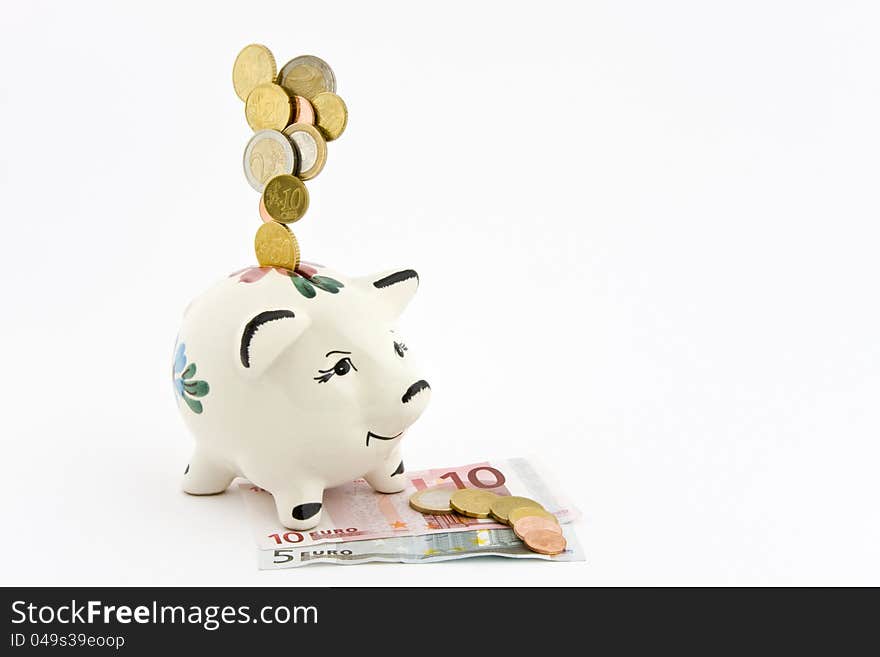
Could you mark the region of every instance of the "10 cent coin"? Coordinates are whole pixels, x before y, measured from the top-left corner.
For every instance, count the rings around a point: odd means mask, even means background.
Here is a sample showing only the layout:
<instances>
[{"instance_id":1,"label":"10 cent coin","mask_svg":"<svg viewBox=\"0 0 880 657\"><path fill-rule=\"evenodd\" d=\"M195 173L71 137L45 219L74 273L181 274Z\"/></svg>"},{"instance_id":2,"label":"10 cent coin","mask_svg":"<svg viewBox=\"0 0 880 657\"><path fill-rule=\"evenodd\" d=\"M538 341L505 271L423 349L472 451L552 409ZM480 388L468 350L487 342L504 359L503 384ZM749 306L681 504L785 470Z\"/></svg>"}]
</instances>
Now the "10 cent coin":
<instances>
[{"instance_id":1,"label":"10 cent coin","mask_svg":"<svg viewBox=\"0 0 880 657\"><path fill-rule=\"evenodd\" d=\"M270 179L265 185L262 196L267 213L274 220L285 224L297 221L306 213L309 203L309 195L304 183L298 178L290 174L281 174Z\"/></svg>"}]
</instances>

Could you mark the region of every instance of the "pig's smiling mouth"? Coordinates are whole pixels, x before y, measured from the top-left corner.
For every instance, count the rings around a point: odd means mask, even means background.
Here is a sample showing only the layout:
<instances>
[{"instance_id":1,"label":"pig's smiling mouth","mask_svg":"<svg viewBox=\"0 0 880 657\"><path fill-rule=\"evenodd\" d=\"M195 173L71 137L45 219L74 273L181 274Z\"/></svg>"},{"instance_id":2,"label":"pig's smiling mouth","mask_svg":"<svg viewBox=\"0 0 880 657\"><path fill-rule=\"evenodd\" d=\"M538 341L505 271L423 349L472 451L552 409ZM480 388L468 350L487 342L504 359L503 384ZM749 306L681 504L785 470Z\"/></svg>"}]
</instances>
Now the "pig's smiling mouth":
<instances>
[{"instance_id":1,"label":"pig's smiling mouth","mask_svg":"<svg viewBox=\"0 0 880 657\"><path fill-rule=\"evenodd\" d=\"M395 439L401 436L403 431L393 436L382 436L374 433L368 430L366 437L366 446L369 446L370 439L373 438L380 440L386 441Z\"/></svg>"}]
</instances>

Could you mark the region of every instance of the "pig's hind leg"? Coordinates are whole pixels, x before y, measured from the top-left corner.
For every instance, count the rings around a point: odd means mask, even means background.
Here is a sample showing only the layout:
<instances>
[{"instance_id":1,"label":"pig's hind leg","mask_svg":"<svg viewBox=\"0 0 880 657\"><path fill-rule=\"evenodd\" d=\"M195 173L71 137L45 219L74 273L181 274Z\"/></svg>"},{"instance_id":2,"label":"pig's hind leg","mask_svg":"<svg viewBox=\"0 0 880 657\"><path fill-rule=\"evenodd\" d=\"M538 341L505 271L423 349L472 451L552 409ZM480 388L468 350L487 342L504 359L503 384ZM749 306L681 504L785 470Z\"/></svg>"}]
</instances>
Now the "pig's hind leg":
<instances>
[{"instance_id":1,"label":"pig's hind leg","mask_svg":"<svg viewBox=\"0 0 880 657\"><path fill-rule=\"evenodd\" d=\"M402 491L405 487L406 481L404 475L404 466L399 449L395 450L388 459L385 460L381 466L363 476L371 487L378 492L385 493L396 493Z\"/></svg>"},{"instance_id":2,"label":"pig's hind leg","mask_svg":"<svg viewBox=\"0 0 880 657\"><path fill-rule=\"evenodd\" d=\"M311 529L318 525L321 519L322 512L323 486L316 482L308 482L300 480L294 485L286 484L284 488L271 491L275 501L277 514L280 521L286 528L297 530L306 530Z\"/></svg>"},{"instance_id":3,"label":"pig's hind leg","mask_svg":"<svg viewBox=\"0 0 880 657\"><path fill-rule=\"evenodd\" d=\"M224 492L235 477L235 473L227 467L209 458L197 449L193 455L184 473L183 484L183 489L186 493L194 495L210 495Z\"/></svg>"}]
</instances>

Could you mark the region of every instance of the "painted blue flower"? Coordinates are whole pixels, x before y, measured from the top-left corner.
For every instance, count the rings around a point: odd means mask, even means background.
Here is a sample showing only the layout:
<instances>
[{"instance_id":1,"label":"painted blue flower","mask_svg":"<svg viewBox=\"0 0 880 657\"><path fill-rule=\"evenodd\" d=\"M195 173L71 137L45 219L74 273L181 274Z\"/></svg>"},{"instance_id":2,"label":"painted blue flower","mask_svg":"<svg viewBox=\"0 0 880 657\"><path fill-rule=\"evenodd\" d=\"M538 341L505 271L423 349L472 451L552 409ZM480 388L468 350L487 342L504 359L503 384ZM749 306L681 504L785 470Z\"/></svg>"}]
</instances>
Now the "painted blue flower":
<instances>
[{"instance_id":1,"label":"painted blue flower","mask_svg":"<svg viewBox=\"0 0 880 657\"><path fill-rule=\"evenodd\" d=\"M189 407L192 411L198 414L203 411L202 402L194 398L207 396L209 389L207 381L193 380L197 370L196 363L188 363L185 351L185 344L181 342L176 349L173 364L173 382L176 393Z\"/></svg>"}]
</instances>

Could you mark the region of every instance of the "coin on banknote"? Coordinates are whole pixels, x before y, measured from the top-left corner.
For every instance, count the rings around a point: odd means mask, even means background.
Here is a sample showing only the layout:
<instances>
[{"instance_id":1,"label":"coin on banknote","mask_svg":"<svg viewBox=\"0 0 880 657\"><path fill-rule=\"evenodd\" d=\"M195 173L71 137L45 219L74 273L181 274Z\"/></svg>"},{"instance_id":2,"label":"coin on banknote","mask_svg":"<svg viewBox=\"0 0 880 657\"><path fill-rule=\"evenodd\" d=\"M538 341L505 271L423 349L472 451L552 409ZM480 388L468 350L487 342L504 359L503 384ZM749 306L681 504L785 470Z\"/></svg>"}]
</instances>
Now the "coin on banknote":
<instances>
[{"instance_id":1,"label":"coin on banknote","mask_svg":"<svg viewBox=\"0 0 880 657\"><path fill-rule=\"evenodd\" d=\"M542 554L553 555L561 553L566 549L566 541L563 535L557 532L545 529L536 529L525 535L523 539L524 544L532 551Z\"/></svg>"},{"instance_id":2,"label":"coin on banknote","mask_svg":"<svg viewBox=\"0 0 880 657\"><path fill-rule=\"evenodd\" d=\"M562 530L558 523L555 519L551 520L540 516L527 516L520 519L512 525L515 534L521 539L533 531L541 529L551 531L562 534Z\"/></svg>"},{"instance_id":3,"label":"coin on banknote","mask_svg":"<svg viewBox=\"0 0 880 657\"><path fill-rule=\"evenodd\" d=\"M311 99L315 112L315 124L328 142L338 138L346 128L348 116L347 108L343 100L335 93L327 91L318 94Z\"/></svg>"},{"instance_id":4,"label":"coin on banknote","mask_svg":"<svg viewBox=\"0 0 880 657\"><path fill-rule=\"evenodd\" d=\"M246 178L251 186L258 192L262 192L266 182L273 177L284 173L293 174L297 169L298 154L288 138L280 132L275 130L260 130L254 134L248 143L244 151L243 164Z\"/></svg>"},{"instance_id":5,"label":"coin on banknote","mask_svg":"<svg viewBox=\"0 0 880 657\"><path fill-rule=\"evenodd\" d=\"M303 96L293 95L291 98L293 109L293 123L302 123L314 125L315 121L315 114L314 109L310 101Z\"/></svg>"},{"instance_id":6,"label":"coin on banknote","mask_svg":"<svg viewBox=\"0 0 880 657\"><path fill-rule=\"evenodd\" d=\"M409 502L411 507L420 512L426 514L447 514L452 513L452 509L450 505L450 498L456 489L451 487L441 486L437 486L418 491L410 497Z\"/></svg>"},{"instance_id":7,"label":"coin on banknote","mask_svg":"<svg viewBox=\"0 0 880 657\"><path fill-rule=\"evenodd\" d=\"M292 94L304 96L309 99L324 91L336 92L336 82L335 75L330 67L323 59L310 55L302 55L291 60L284 65L278 75L278 83Z\"/></svg>"},{"instance_id":8,"label":"coin on banknote","mask_svg":"<svg viewBox=\"0 0 880 657\"><path fill-rule=\"evenodd\" d=\"M513 526L520 518L531 516L537 516L546 518L558 522L558 521L555 515L539 507L531 506L523 506L509 510L507 523Z\"/></svg>"},{"instance_id":9,"label":"coin on banknote","mask_svg":"<svg viewBox=\"0 0 880 657\"><path fill-rule=\"evenodd\" d=\"M471 488L465 488L454 492L450 497L450 504L453 510L463 515L476 518L485 518L489 517L491 505L494 500L499 497L495 494L486 490Z\"/></svg>"},{"instance_id":10,"label":"coin on banknote","mask_svg":"<svg viewBox=\"0 0 880 657\"><path fill-rule=\"evenodd\" d=\"M298 243L292 231L286 226L273 221L261 224L257 231L255 238L255 253L260 266L281 267L293 271L298 266L300 258L300 252Z\"/></svg>"},{"instance_id":11,"label":"coin on banknote","mask_svg":"<svg viewBox=\"0 0 880 657\"><path fill-rule=\"evenodd\" d=\"M490 511L493 518L497 521L503 523L508 523L508 515L510 511L516 508L525 506L529 506L544 509L539 503L529 498L517 496L500 496L492 502Z\"/></svg>"},{"instance_id":12,"label":"coin on banknote","mask_svg":"<svg viewBox=\"0 0 880 657\"><path fill-rule=\"evenodd\" d=\"M309 180L317 176L323 168L327 157L327 145L320 133L311 124L295 123L284 129L283 133L292 143L297 152L299 165L296 174L301 180Z\"/></svg>"},{"instance_id":13,"label":"coin on banknote","mask_svg":"<svg viewBox=\"0 0 880 657\"><path fill-rule=\"evenodd\" d=\"M291 223L297 221L306 213L309 203L309 195L304 183L298 178L290 174L281 174L270 179L266 184L263 191L263 200L266 211L273 220L283 223Z\"/></svg>"},{"instance_id":14,"label":"coin on banknote","mask_svg":"<svg viewBox=\"0 0 880 657\"><path fill-rule=\"evenodd\" d=\"M275 129L280 131L289 124L292 113L291 99L283 88L271 82L267 82L256 86L247 97L245 106L246 120L253 130Z\"/></svg>"},{"instance_id":15,"label":"coin on banknote","mask_svg":"<svg viewBox=\"0 0 880 657\"><path fill-rule=\"evenodd\" d=\"M233 67L233 82L235 92L243 102L258 84L274 81L276 74L276 63L274 57L269 49L262 45L256 44L250 44L241 50L236 57Z\"/></svg>"}]
</instances>

